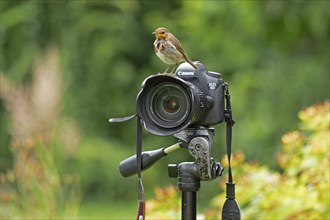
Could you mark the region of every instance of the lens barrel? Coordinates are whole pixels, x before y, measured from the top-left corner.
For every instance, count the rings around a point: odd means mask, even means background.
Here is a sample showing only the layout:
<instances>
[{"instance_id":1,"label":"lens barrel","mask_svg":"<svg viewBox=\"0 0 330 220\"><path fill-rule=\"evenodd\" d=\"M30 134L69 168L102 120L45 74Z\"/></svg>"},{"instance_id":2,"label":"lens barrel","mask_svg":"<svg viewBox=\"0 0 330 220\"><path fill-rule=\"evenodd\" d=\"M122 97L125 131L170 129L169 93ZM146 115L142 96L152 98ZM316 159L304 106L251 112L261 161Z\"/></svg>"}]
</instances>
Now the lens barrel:
<instances>
[{"instance_id":1,"label":"lens barrel","mask_svg":"<svg viewBox=\"0 0 330 220\"><path fill-rule=\"evenodd\" d=\"M200 109L201 97L200 98L201 93L198 87L195 86L189 82L185 81L178 77L165 75L155 75L149 77L143 82L141 90L137 97L137 111L144 124L145 129L150 133L161 136L166 136L175 134L188 126L198 119L198 116L202 109Z\"/></svg>"}]
</instances>

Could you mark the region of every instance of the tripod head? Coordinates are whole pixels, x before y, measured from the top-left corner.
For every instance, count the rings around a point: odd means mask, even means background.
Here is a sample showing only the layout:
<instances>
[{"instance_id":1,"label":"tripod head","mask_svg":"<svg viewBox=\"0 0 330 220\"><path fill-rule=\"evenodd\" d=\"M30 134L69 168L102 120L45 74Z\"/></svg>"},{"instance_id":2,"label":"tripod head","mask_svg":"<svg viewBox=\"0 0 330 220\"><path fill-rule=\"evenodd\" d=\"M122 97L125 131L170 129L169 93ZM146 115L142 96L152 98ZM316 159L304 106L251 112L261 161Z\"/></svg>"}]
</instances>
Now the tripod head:
<instances>
[{"instance_id":1,"label":"tripod head","mask_svg":"<svg viewBox=\"0 0 330 220\"><path fill-rule=\"evenodd\" d=\"M178 143L166 148L161 148L156 150L150 151L142 152L141 156L142 160L142 171L143 171L149 168L156 162L163 157L176 150L180 148L185 148L194 157L195 161L191 171L194 177L201 181L211 180L222 174L223 168L219 162L215 162L211 155L211 147L213 142L214 132L214 128L208 128L199 126L199 127L187 128L173 135L175 137L179 140ZM123 177L127 177L133 175L137 173L137 162L136 155L134 155L120 162L119 168L120 172ZM169 170L170 177L176 177L175 172L172 167L171 171Z\"/></svg>"},{"instance_id":2,"label":"tripod head","mask_svg":"<svg viewBox=\"0 0 330 220\"><path fill-rule=\"evenodd\" d=\"M215 179L217 176L221 176L223 169L220 162L215 162L211 155L211 147L213 142L214 132L214 128L207 128L200 126L198 127L188 128L174 135L177 138L187 145L186 147L191 155L195 158L195 162L199 171L194 176L198 179L202 181Z\"/></svg>"}]
</instances>

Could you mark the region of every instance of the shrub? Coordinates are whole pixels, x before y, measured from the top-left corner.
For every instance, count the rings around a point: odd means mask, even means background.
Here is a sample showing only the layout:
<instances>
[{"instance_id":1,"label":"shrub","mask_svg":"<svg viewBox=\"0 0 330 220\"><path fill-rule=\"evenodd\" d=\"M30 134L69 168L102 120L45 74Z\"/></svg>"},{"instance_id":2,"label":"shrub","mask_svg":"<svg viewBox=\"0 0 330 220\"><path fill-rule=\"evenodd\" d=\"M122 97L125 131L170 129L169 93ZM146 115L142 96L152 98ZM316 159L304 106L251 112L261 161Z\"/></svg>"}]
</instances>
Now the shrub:
<instances>
[{"instance_id":1,"label":"shrub","mask_svg":"<svg viewBox=\"0 0 330 220\"><path fill-rule=\"evenodd\" d=\"M77 135L73 121L68 120L63 120L59 115L61 91L61 77L59 72L58 57L58 50L52 49L43 57L35 65L33 77L31 86L24 88L13 85L5 76L1 75L1 97L9 114L10 120L10 131L11 137L10 148L13 158L13 167L0 175L1 189L1 206L0 213L1 219L48 219L70 217L77 217L80 201L80 192L79 175L65 173L61 170L61 166L66 156L74 153L77 143Z\"/></svg>"}]
</instances>

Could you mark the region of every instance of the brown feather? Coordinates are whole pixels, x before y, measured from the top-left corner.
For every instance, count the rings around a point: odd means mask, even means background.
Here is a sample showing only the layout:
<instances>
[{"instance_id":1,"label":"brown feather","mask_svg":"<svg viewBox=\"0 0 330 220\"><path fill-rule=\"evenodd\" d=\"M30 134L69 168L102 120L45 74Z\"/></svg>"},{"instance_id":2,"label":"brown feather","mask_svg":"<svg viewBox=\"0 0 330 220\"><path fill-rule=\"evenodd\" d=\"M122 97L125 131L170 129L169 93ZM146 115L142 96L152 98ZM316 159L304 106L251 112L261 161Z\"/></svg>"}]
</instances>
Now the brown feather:
<instances>
[{"instance_id":1,"label":"brown feather","mask_svg":"<svg viewBox=\"0 0 330 220\"><path fill-rule=\"evenodd\" d=\"M176 48L183 56L183 57L185 60L187 62L196 69L198 69L198 68L188 57L186 53L182 47L180 42L173 34L169 33L169 35L172 37L168 39L171 41L171 42Z\"/></svg>"}]
</instances>

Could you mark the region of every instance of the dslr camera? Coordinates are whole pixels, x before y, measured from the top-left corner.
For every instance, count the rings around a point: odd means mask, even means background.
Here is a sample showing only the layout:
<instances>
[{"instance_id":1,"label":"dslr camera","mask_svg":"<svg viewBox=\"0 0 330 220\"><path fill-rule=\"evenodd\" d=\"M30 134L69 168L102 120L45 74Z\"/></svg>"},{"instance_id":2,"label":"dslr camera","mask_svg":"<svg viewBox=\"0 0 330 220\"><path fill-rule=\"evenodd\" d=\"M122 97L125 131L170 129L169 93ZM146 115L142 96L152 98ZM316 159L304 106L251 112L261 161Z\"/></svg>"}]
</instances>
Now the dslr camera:
<instances>
[{"instance_id":1,"label":"dslr camera","mask_svg":"<svg viewBox=\"0 0 330 220\"><path fill-rule=\"evenodd\" d=\"M221 77L222 74L206 70L203 64L197 62L198 69L194 69L189 63L182 63L177 69L174 75L158 74L146 78L142 84L141 89L137 97L137 112L141 119L146 130L153 134L161 136L167 136L172 135L190 127L196 127L200 126L207 127L212 125L219 124L224 120L224 82Z\"/></svg>"}]
</instances>

